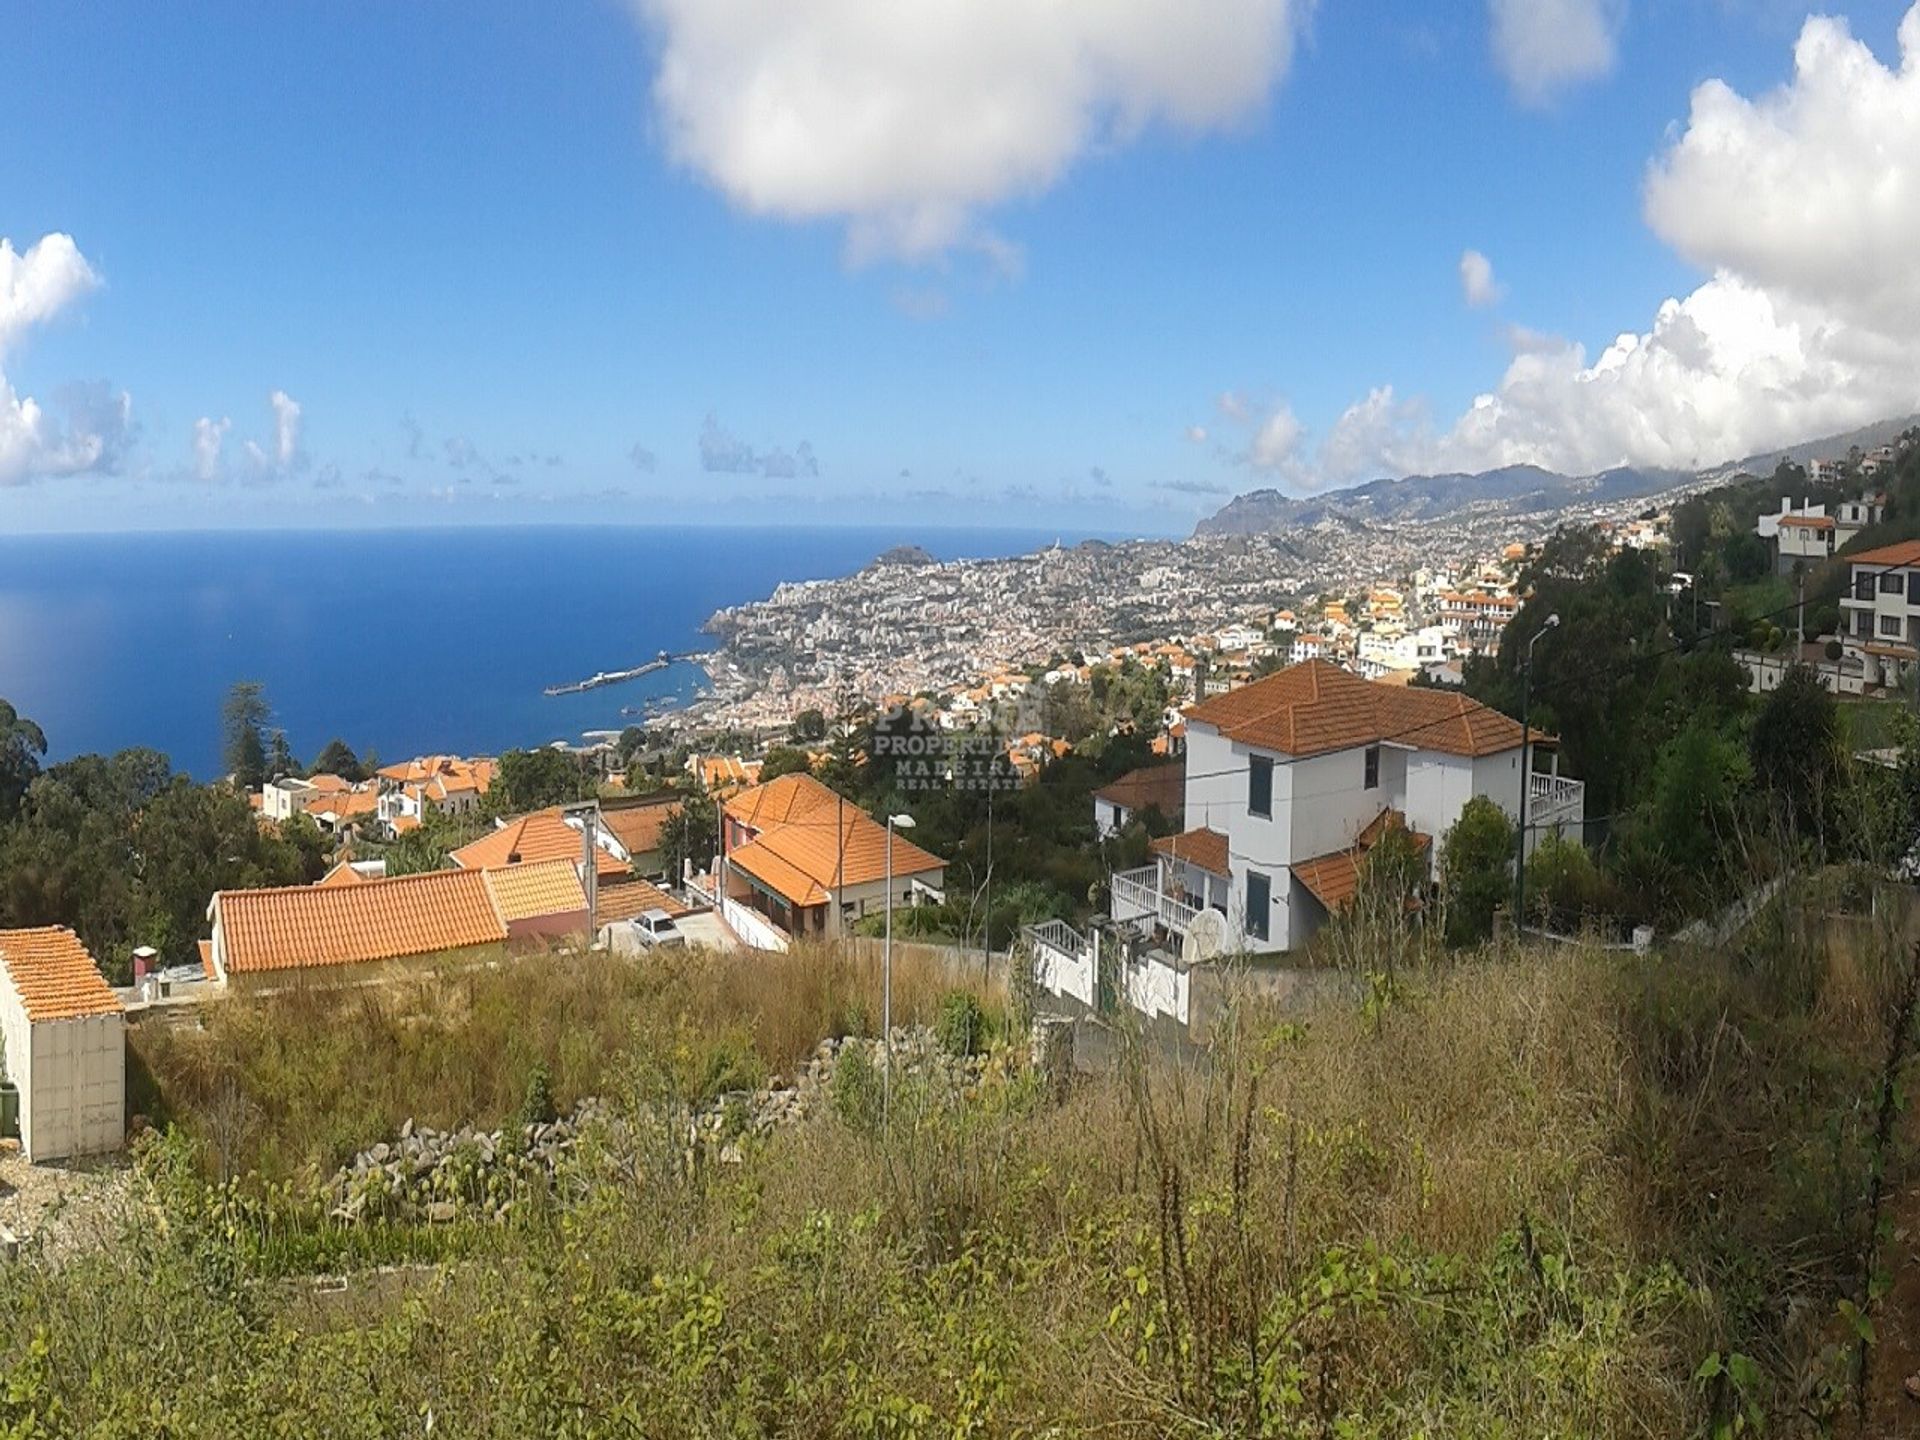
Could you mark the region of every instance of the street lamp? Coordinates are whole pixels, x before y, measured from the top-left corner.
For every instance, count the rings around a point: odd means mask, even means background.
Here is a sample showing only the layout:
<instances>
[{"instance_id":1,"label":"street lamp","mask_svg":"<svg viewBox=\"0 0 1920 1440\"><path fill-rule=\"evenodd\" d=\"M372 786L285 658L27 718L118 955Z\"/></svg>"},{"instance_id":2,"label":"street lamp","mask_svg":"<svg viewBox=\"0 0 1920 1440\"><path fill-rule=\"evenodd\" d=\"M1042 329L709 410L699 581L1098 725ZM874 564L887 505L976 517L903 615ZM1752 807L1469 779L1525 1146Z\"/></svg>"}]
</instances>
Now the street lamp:
<instances>
[{"instance_id":1,"label":"street lamp","mask_svg":"<svg viewBox=\"0 0 1920 1440\"><path fill-rule=\"evenodd\" d=\"M893 845L895 829L914 829L916 823L910 815L903 812L888 815L886 822L885 893L885 923L883 947L883 1121L890 1112L891 1047L891 966L893 887Z\"/></svg>"},{"instance_id":2,"label":"street lamp","mask_svg":"<svg viewBox=\"0 0 1920 1440\"><path fill-rule=\"evenodd\" d=\"M1529 714L1531 690L1531 672L1534 647L1545 634L1560 625L1560 616L1553 612L1527 643L1523 668L1522 745L1519 805L1518 854L1516 866L1514 923L1517 939L1524 925L1525 867L1527 856L1527 814L1531 775Z\"/></svg>"}]
</instances>

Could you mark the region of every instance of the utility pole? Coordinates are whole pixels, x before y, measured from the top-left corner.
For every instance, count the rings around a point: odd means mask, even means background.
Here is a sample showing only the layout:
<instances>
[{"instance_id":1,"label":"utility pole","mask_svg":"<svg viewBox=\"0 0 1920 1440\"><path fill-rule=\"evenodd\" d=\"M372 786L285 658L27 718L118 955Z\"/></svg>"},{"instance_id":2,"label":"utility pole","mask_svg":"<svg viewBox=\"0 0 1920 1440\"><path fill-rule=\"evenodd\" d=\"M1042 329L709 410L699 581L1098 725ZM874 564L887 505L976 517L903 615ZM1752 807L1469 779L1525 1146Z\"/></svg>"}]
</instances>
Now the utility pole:
<instances>
[{"instance_id":1,"label":"utility pole","mask_svg":"<svg viewBox=\"0 0 1920 1440\"><path fill-rule=\"evenodd\" d=\"M1527 643L1523 668L1523 682L1521 768L1519 799L1519 816L1515 887L1514 925L1517 939L1524 928L1525 882L1525 867L1527 859L1527 820L1531 775L1530 743L1531 735L1529 718L1532 677L1533 648L1548 631L1558 626L1561 618L1555 613L1549 615L1542 627Z\"/></svg>"},{"instance_id":2,"label":"utility pole","mask_svg":"<svg viewBox=\"0 0 1920 1440\"><path fill-rule=\"evenodd\" d=\"M1804 564L1796 562L1795 570L1797 591L1797 637L1796 664L1802 659L1806 641L1805 630L1804 595Z\"/></svg>"}]
</instances>

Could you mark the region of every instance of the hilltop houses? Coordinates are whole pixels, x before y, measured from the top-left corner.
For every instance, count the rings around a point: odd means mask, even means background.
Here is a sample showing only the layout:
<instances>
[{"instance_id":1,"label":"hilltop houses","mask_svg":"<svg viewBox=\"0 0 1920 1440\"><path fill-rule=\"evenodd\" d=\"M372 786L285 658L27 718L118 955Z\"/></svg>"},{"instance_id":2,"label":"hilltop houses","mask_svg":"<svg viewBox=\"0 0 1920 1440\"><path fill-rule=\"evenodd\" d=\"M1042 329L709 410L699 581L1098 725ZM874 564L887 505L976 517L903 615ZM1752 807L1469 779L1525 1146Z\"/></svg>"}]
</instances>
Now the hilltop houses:
<instances>
[{"instance_id":1,"label":"hilltop houses","mask_svg":"<svg viewBox=\"0 0 1920 1440\"><path fill-rule=\"evenodd\" d=\"M1460 694L1383 685L1360 679L1332 664L1313 660L1188 710L1183 832L1154 842L1155 863L1112 879L1112 919L1137 922L1177 948L1204 911L1218 912L1224 948L1267 952L1301 947L1351 897L1368 851L1390 830L1406 829L1433 866L1435 847L1472 796L1485 795L1518 817L1523 732L1517 722ZM1583 821L1584 786L1537 766L1529 786L1529 846L1555 828L1578 836ZM1534 750L1552 760L1556 753L1552 737L1534 734Z\"/></svg>"},{"instance_id":2,"label":"hilltop houses","mask_svg":"<svg viewBox=\"0 0 1920 1440\"><path fill-rule=\"evenodd\" d=\"M888 828L811 776L795 772L735 794L723 804L716 885L722 917L732 932L757 949L786 950L796 938L843 935L864 916L881 912L888 903L887 877L891 852L892 904L907 906L944 899L945 862L896 832L889 842Z\"/></svg>"}]
</instances>

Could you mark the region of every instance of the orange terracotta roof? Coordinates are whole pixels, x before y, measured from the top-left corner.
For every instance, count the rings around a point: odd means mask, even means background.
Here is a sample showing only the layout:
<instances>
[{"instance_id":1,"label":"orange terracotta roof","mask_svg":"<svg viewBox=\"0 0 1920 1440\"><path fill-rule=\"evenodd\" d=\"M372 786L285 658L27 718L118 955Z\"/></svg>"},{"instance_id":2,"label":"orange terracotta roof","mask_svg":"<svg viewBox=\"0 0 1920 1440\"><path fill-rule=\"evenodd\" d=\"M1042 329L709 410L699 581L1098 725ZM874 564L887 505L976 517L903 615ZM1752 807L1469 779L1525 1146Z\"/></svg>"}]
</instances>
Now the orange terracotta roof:
<instances>
[{"instance_id":1,"label":"orange terracotta roof","mask_svg":"<svg viewBox=\"0 0 1920 1440\"><path fill-rule=\"evenodd\" d=\"M555 859L581 860L584 840L582 831L569 825L559 809L549 808L510 820L483 837L450 853L453 863L465 869L491 869ZM627 873L628 865L599 846L595 846L596 867L601 875Z\"/></svg>"},{"instance_id":2,"label":"orange terracotta roof","mask_svg":"<svg viewBox=\"0 0 1920 1440\"><path fill-rule=\"evenodd\" d=\"M541 916L585 913L588 901L573 862L563 858L522 864L485 871L486 884L501 922L506 924Z\"/></svg>"},{"instance_id":3,"label":"orange terracotta roof","mask_svg":"<svg viewBox=\"0 0 1920 1440\"><path fill-rule=\"evenodd\" d=\"M1169 819L1176 819L1182 812L1184 800L1185 764L1181 762L1145 767L1128 772L1095 791L1096 798L1131 811L1140 811L1156 807Z\"/></svg>"},{"instance_id":4,"label":"orange terracotta roof","mask_svg":"<svg viewBox=\"0 0 1920 1440\"><path fill-rule=\"evenodd\" d=\"M405 834L420 828L421 822L419 818L411 815L397 815L388 824L395 834Z\"/></svg>"},{"instance_id":5,"label":"orange terracotta roof","mask_svg":"<svg viewBox=\"0 0 1920 1440\"><path fill-rule=\"evenodd\" d=\"M684 809L681 801L674 801L602 809L602 827L623 845L632 856L648 854L659 849L661 832L666 823Z\"/></svg>"},{"instance_id":6,"label":"orange terracotta roof","mask_svg":"<svg viewBox=\"0 0 1920 1440\"><path fill-rule=\"evenodd\" d=\"M1832 518L1823 516L1789 515L1782 518L1780 523L1783 527L1820 530L1834 529L1836 521Z\"/></svg>"},{"instance_id":7,"label":"orange terracotta roof","mask_svg":"<svg viewBox=\"0 0 1920 1440\"><path fill-rule=\"evenodd\" d=\"M1333 914L1348 904L1357 891L1366 855L1389 830L1405 829L1405 818L1399 811L1383 810L1360 834L1352 847L1295 864L1292 868L1293 875ZM1425 851L1431 838L1419 832L1409 832L1418 850Z\"/></svg>"},{"instance_id":8,"label":"orange terracotta roof","mask_svg":"<svg viewBox=\"0 0 1920 1440\"><path fill-rule=\"evenodd\" d=\"M1212 726L1225 737L1297 758L1327 753L1391 739L1414 748L1478 757L1518 747L1522 737L1518 722L1458 693L1392 687L1365 681L1326 661L1309 660L1197 705L1187 712L1188 719Z\"/></svg>"},{"instance_id":9,"label":"orange terracotta roof","mask_svg":"<svg viewBox=\"0 0 1920 1440\"><path fill-rule=\"evenodd\" d=\"M319 773L306 777L305 783L315 790L324 794L342 793L353 789L352 783L337 775L328 773Z\"/></svg>"},{"instance_id":10,"label":"orange terracotta roof","mask_svg":"<svg viewBox=\"0 0 1920 1440\"><path fill-rule=\"evenodd\" d=\"M324 792L308 800L303 808L308 815L332 814L340 818L347 818L356 815L370 815L377 811L378 791L367 789Z\"/></svg>"},{"instance_id":11,"label":"orange terracotta roof","mask_svg":"<svg viewBox=\"0 0 1920 1440\"><path fill-rule=\"evenodd\" d=\"M309 886L219 892L213 899L228 974L339 966L462 949L506 940L506 929L494 906L485 873L478 871L447 870L331 887Z\"/></svg>"},{"instance_id":12,"label":"orange terracotta roof","mask_svg":"<svg viewBox=\"0 0 1920 1440\"><path fill-rule=\"evenodd\" d=\"M1226 876L1231 874L1227 836L1207 828L1201 828L1153 840L1150 845L1152 851L1167 857L1188 862L1212 874Z\"/></svg>"},{"instance_id":13,"label":"orange terracotta roof","mask_svg":"<svg viewBox=\"0 0 1920 1440\"><path fill-rule=\"evenodd\" d=\"M605 924L628 919L654 909L659 909L676 918L689 912L689 908L651 883L636 877L613 882L604 882L599 886L596 898L596 923Z\"/></svg>"},{"instance_id":14,"label":"orange terracotta roof","mask_svg":"<svg viewBox=\"0 0 1920 1440\"><path fill-rule=\"evenodd\" d=\"M125 1008L103 978L91 955L72 930L62 926L0 931L0 966L20 998L29 1021L36 1023L121 1014ZM16 1057L15 1063L24 1063L26 1057Z\"/></svg>"},{"instance_id":15,"label":"orange terracotta roof","mask_svg":"<svg viewBox=\"0 0 1920 1440\"><path fill-rule=\"evenodd\" d=\"M1849 564L1880 565L1892 568L1920 565L1920 540L1907 540L1865 551L1849 554L1844 557Z\"/></svg>"},{"instance_id":16,"label":"orange terracotta roof","mask_svg":"<svg viewBox=\"0 0 1920 1440\"><path fill-rule=\"evenodd\" d=\"M368 878L355 869L349 861L341 861L326 873L316 884L320 886L329 887L350 886L368 883Z\"/></svg>"},{"instance_id":17,"label":"orange terracotta roof","mask_svg":"<svg viewBox=\"0 0 1920 1440\"><path fill-rule=\"evenodd\" d=\"M886 872L888 851L886 827L809 775L791 773L728 800L726 813L740 823L760 832L755 838L728 851L728 860L797 906L824 903L833 886L852 887L882 879ZM896 877L944 870L945 862L895 833L892 846L892 868Z\"/></svg>"}]
</instances>

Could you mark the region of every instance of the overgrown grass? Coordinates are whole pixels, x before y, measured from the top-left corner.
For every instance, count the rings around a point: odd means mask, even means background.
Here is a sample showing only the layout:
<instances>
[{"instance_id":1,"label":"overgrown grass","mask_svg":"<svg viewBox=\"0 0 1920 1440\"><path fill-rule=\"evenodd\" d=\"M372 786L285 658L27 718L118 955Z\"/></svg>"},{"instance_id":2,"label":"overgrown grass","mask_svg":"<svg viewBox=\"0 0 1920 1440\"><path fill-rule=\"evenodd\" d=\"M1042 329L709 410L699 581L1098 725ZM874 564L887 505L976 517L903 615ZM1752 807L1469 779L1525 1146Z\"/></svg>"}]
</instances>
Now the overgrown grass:
<instances>
[{"instance_id":1,"label":"overgrown grass","mask_svg":"<svg viewBox=\"0 0 1920 1440\"><path fill-rule=\"evenodd\" d=\"M737 1166L686 1167L668 1157L574 1208L450 1250L471 1262L368 1277L333 1297L248 1274L210 1212L165 1205L171 1228L136 1223L119 1253L0 1276L0 1393L62 1410L52 1433L401 1435L477 1435L945 1435L1625 1436L1700 1434L1750 1407L1787 1432L1845 1410L1845 1371L1831 1346L1838 1301L1861 1291L1862 1194L1896 950L1885 928L1832 948L1786 922L1736 954L1639 958L1574 951L1479 957L1407 974L1384 1000L1327 999L1309 1013L1232 1013L1201 1063L1174 1067L1140 1047L1054 1104L1006 1058L971 1100L903 1087L890 1128L826 1118L775 1133ZM532 968L422 986L420 1022L382 1012L379 1046L306 1034L306 1021L353 1018L353 1000L300 997L226 1014L153 1061L191 1130L206 1134L199 1075L229 1071L281 1098L262 1155L292 1156L298 1130L349 1104L380 1129L428 1092L450 1120L465 1106L518 1104L519 1059L548 1063L557 1095L706 1086L716 1046L786 1065L867 992L867 979L818 956L776 973L690 957L677 967L548 980ZM932 1019L937 985L897 991L902 1013ZM591 1037L595 1060L563 1043L576 1029Z\"/></svg>"},{"instance_id":2,"label":"overgrown grass","mask_svg":"<svg viewBox=\"0 0 1920 1440\"><path fill-rule=\"evenodd\" d=\"M415 979L355 987L320 980L262 996L235 995L205 1008L202 1026L144 1023L129 1030L140 1107L158 1124L178 1122L204 1143L210 1169L221 1175L256 1173L270 1180L289 1178L308 1166L329 1169L372 1141L393 1136L408 1117L434 1127L497 1126L519 1114L531 1074L543 1066L554 1102L564 1110L585 1094L606 1094L641 1060L690 1102L793 1072L827 1036L876 1033L882 1007L880 966L835 948L801 948L787 955L662 950L640 959L606 955L497 957L485 964L424 965ZM895 1024L934 1023L945 995L959 984L937 964L902 954L894 966Z\"/></svg>"}]
</instances>

